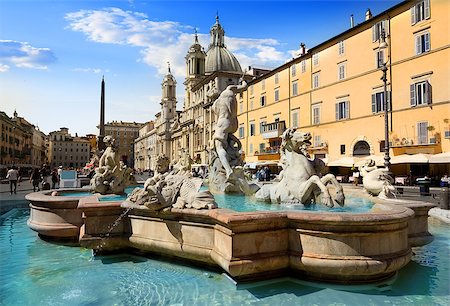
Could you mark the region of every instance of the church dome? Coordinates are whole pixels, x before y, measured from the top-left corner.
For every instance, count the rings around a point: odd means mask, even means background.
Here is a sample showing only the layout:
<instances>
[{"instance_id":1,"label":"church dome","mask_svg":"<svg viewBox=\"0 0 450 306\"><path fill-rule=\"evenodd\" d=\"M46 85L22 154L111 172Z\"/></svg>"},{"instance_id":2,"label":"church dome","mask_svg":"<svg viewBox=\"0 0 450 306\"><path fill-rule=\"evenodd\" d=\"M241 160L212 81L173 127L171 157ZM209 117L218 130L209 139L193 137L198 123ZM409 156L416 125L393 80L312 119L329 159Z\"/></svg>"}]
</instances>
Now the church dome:
<instances>
[{"instance_id":1,"label":"church dome","mask_svg":"<svg viewBox=\"0 0 450 306\"><path fill-rule=\"evenodd\" d=\"M210 31L211 42L210 43L209 48L206 54L205 73L211 73L216 71L220 71L235 72L242 73L241 67L238 61L235 57L226 47L224 43L224 35L225 33L221 25L220 25L218 16L216 16L216 22L213 26Z\"/></svg>"}]
</instances>

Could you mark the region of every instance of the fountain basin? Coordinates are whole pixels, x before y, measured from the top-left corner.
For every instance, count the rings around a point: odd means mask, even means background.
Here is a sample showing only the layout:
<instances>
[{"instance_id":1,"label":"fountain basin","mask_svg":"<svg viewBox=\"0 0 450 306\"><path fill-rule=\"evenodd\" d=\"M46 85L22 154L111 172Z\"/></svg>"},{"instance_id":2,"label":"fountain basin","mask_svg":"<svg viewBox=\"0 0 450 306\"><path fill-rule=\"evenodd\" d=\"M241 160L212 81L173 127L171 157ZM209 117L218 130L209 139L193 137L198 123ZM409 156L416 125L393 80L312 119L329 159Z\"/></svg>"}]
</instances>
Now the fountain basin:
<instances>
[{"instance_id":1,"label":"fountain basin","mask_svg":"<svg viewBox=\"0 0 450 306\"><path fill-rule=\"evenodd\" d=\"M82 246L102 251L110 251L131 248L141 251L176 257L220 267L236 280L241 281L254 280L292 274L303 278L323 281L345 283L355 283L378 282L393 276L396 272L408 263L411 257L411 247L408 240L409 222L414 216L414 211L404 206L378 203L369 213L360 214L301 211L275 212L236 212L227 209L203 210L175 210L164 212L154 212L143 207L128 203L101 203L91 198L80 199L79 209L83 211L85 221L80 234L80 242ZM104 235L107 228L100 224L109 224L127 209L126 215L108 236Z\"/></svg>"}]
</instances>

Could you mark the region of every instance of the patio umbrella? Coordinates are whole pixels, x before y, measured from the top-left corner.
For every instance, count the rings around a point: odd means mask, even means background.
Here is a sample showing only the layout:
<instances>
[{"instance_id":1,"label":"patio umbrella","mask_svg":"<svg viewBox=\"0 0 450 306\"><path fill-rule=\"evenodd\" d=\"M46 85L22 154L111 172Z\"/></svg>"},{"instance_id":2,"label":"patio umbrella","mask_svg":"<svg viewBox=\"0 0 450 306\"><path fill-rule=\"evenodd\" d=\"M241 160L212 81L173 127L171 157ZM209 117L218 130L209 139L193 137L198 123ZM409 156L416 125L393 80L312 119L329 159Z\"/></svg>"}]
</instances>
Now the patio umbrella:
<instances>
[{"instance_id":1,"label":"patio umbrella","mask_svg":"<svg viewBox=\"0 0 450 306\"><path fill-rule=\"evenodd\" d=\"M435 154L430 156L429 161L429 163L450 163L450 152L442 152L444 153Z\"/></svg>"},{"instance_id":2,"label":"patio umbrella","mask_svg":"<svg viewBox=\"0 0 450 306\"><path fill-rule=\"evenodd\" d=\"M417 154L404 154L392 157L391 161L389 162L392 164L396 164L415 163L428 163L430 159L431 155L432 154L427 154L419 153Z\"/></svg>"}]
</instances>

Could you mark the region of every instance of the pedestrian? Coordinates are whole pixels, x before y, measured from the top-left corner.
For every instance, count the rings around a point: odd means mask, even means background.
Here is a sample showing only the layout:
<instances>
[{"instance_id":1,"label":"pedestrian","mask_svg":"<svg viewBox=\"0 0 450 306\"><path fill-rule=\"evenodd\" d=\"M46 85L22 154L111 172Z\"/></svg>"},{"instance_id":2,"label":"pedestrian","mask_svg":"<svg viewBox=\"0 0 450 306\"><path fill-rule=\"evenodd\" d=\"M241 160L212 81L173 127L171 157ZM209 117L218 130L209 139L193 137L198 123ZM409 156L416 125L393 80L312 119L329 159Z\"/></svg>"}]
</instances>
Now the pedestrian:
<instances>
[{"instance_id":1,"label":"pedestrian","mask_svg":"<svg viewBox=\"0 0 450 306\"><path fill-rule=\"evenodd\" d=\"M6 178L9 180L10 186L10 193L12 196L13 192L16 194L17 185L17 181L19 177L19 173L14 165L12 168L8 170Z\"/></svg>"},{"instance_id":2,"label":"pedestrian","mask_svg":"<svg viewBox=\"0 0 450 306\"><path fill-rule=\"evenodd\" d=\"M55 189L56 188L56 184L59 183L59 178L58 173L56 169L53 169L51 173L52 187L52 189Z\"/></svg>"},{"instance_id":3,"label":"pedestrian","mask_svg":"<svg viewBox=\"0 0 450 306\"><path fill-rule=\"evenodd\" d=\"M40 172L38 168L35 168L32 173L30 177L30 181L32 184L34 193L36 190L37 187L37 191L40 191L39 185L41 176L40 177Z\"/></svg>"},{"instance_id":4,"label":"pedestrian","mask_svg":"<svg viewBox=\"0 0 450 306\"><path fill-rule=\"evenodd\" d=\"M265 180L268 181L270 181L271 175L271 171L269 167L267 165L264 169L265 176Z\"/></svg>"},{"instance_id":5,"label":"pedestrian","mask_svg":"<svg viewBox=\"0 0 450 306\"><path fill-rule=\"evenodd\" d=\"M353 164L352 168L351 168L353 179L353 184L356 186L358 186L360 173L359 174L359 169Z\"/></svg>"}]
</instances>

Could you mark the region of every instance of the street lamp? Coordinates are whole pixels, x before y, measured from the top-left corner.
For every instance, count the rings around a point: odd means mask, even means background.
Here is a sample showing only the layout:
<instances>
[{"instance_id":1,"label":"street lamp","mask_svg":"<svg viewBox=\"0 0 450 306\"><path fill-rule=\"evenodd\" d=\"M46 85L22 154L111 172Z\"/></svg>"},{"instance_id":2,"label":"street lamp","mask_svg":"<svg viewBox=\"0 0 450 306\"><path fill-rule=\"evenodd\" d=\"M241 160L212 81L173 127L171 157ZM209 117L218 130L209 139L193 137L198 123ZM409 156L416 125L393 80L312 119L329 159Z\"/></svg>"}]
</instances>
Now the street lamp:
<instances>
[{"instance_id":1,"label":"street lamp","mask_svg":"<svg viewBox=\"0 0 450 306\"><path fill-rule=\"evenodd\" d=\"M387 95L387 73L388 69L387 67L387 63L384 59L384 53L382 58L383 58L381 65L381 70L383 73L381 79L384 85L384 94L383 98L384 110L384 120L385 136L384 159L384 164L385 168L389 168L390 163L389 148L389 131L388 104L389 106ZM382 29L380 36L379 50L384 52L384 49L387 49L388 45L386 41L386 34L384 29Z\"/></svg>"}]
</instances>

